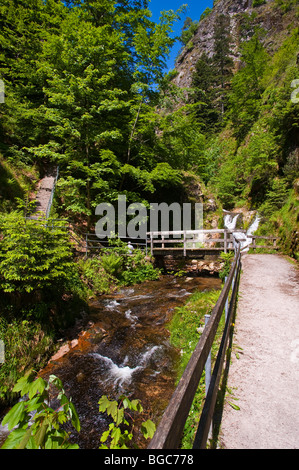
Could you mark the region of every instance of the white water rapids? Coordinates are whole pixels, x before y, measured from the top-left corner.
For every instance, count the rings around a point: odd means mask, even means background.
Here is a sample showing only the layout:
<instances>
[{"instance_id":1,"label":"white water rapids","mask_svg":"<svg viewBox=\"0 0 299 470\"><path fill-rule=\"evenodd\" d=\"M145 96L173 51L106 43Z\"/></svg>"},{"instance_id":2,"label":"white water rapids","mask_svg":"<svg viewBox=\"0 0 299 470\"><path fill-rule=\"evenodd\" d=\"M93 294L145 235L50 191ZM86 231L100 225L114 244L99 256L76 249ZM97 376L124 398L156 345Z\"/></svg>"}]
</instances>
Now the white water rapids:
<instances>
[{"instance_id":1,"label":"white water rapids","mask_svg":"<svg viewBox=\"0 0 299 470\"><path fill-rule=\"evenodd\" d=\"M260 218L257 214L253 222L248 229L246 233L235 231L237 220L240 214L227 213L225 211L224 220L224 224L225 228L233 231L233 235L236 240L240 240L241 248L242 253L249 250L249 246L252 241L252 236L258 228L260 220Z\"/></svg>"},{"instance_id":2,"label":"white water rapids","mask_svg":"<svg viewBox=\"0 0 299 470\"><path fill-rule=\"evenodd\" d=\"M119 385L120 387L125 383L131 382L133 374L139 370L143 369L147 364L149 360L157 350L162 349L162 346L154 346L147 351L140 357L138 365L132 368L126 365L128 358L126 357L121 365L118 366L112 359L106 356L96 353L90 353L94 358L101 361L108 369L108 376L107 381L112 380L115 385Z\"/></svg>"}]
</instances>

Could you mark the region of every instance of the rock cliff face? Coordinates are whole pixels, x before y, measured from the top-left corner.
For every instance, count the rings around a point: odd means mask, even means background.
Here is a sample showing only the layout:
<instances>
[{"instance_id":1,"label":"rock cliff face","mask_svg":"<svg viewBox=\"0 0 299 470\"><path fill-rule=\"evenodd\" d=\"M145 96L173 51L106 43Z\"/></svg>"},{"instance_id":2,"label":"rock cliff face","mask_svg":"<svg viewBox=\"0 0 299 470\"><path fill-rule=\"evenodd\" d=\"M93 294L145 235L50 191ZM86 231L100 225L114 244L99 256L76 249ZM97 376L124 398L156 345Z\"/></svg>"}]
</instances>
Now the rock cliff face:
<instances>
[{"instance_id":1,"label":"rock cliff face","mask_svg":"<svg viewBox=\"0 0 299 470\"><path fill-rule=\"evenodd\" d=\"M198 28L192 39L193 47L185 47L176 62L175 68L178 73L174 80L175 84L180 87L190 87L192 82L192 74L196 64L202 54L205 53L210 57L214 54L214 28L217 17L221 14L229 16L230 20L231 46L232 57L235 63L236 68L238 68L240 55L239 50L240 43L245 39L241 26L245 19L246 15L251 16L254 25L259 25L267 31L264 41L269 52L273 52L282 41L281 35L284 36L287 34L287 25L293 22L290 18L291 13L283 15L279 8L275 8L274 0L266 0L266 3L258 7L252 7L253 0L218 0L210 14L200 21ZM198 20L193 17L193 21Z\"/></svg>"}]
</instances>

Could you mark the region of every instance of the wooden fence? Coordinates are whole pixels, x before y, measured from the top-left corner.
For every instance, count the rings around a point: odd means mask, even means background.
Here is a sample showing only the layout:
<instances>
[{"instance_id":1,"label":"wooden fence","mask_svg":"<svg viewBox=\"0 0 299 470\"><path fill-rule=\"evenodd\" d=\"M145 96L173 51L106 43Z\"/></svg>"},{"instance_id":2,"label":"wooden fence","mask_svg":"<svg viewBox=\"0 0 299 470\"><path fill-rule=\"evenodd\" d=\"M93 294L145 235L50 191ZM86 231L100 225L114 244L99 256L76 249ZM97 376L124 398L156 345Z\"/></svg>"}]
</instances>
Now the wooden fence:
<instances>
[{"instance_id":1,"label":"wooden fence","mask_svg":"<svg viewBox=\"0 0 299 470\"><path fill-rule=\"evenodd\" d=\"M183 251L183 255L186 256L187 252L191 251L204 250L208 249L212 251L227 251L229 248L233 250L233 240L232 233L226 229L213 229L209 230L196 230L174 231L150 232L147 233L148 237L148 242L150 245L151 254L158 254L159 252L174 251Z\"/></svg>"},{"instance_id":2,"label":"wooden fence","mask_svg":"<svg viewBox=\"0 0 299 470\"><path fill-rule=\"evenodd\" d=\"M198 253L210 253L210 254L230 251L235 249L236 245L235 239L233 231L226 229L210 229L212 230L182 231L148 232L146 239L128 237L120 239L126 243L130 243L134 248L138 248L142 250L147 254L156 255L162 255L174 253L180 256L195 255ZM80 252L84 252L86 257L90 253L91 255L106 251L108 248L113 250L113 244L109 238L104 239L100 238L94 233L79 233L80 240L76 243L80 245ZM278 237L270 236L250 236L252 241L249 247L255 249L259 248L278 249L277 243ZM244 230L238 230L239 237L238 242L246 241L246 238L240 238L240 234L247 232ZM268 243L258 244L258 241L265 241Z\"/></svg>"},{"instance_id":3,"label":"wooden fence","mask_svg":"<svg viewBox=\"0 0 299 470\"><path fill-rule=\"evenodd\" d=\"M85 256L87 257L89 253L93 254L99 251L104 252L108 250L113 250L114 245L113 244L113 239L109 239L108 237L104 239L98 238L96 234L92 233L84 233L85 239L85 244L84 248L85 252ZM146 239L125 237L121 237L120 240L125 243L132 247L133 249L138 248L145 251L146 255L148 246Z\"/></svg>"},{"instance_id":4,"label":"wooden fence","mask_svg":"<svg viewBox=\"0 0 299 470\"><path fill-rule=\"evenodd\" d=\"M205 448L213 416L220 379L228 343L232 317L235 309L238 287L241 265L241 259L240 244L236 242L237 247L234 260L228 277L217 302L213 309L209 320L191 357L165 412L162 417L154 436L147 449L179 449L184 427L208 357L212 347L221 317L225 309L225 304L229 299L229 306L222 338L218 352L206 398L196 435L194 443L194 448Z\"/></svg>"},{"instance_id":5,"label":"wooden fence","mask_svg":"<svg viewBox=\"0 0 299 470\"><path fill-rule=\"evenodd\" d=\"M235 232L228 229L212 229L208 230L197 230L175 231L149 232L147 234L148 238L147 243L150 244L150 250L152 255L159 254L165 254L173 252L182 253L183 256L197 252L225 252L235 249ZM278 237L268 236L251 236L247 237L252 240L248 247L255 249L258 248L278 249L277 244ZM238 230L237 232L239 235L238 242L246 241L246 230ZM262 245L256 244L257 240L265 240L273 243L272 244ZM244 234L244 239L239 236Z\"/></svg>"}]
</instances>

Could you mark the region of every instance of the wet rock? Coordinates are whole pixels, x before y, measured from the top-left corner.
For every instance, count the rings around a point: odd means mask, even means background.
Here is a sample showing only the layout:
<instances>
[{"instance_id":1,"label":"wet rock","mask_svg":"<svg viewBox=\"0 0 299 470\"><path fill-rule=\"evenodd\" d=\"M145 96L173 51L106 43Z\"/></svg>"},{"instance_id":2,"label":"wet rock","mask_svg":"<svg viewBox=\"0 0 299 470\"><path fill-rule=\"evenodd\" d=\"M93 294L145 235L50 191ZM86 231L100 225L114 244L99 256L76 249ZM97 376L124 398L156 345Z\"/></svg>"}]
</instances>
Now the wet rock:
<instances>
[{"instance_id":1,"label":"wet rock","mask_svg":"<svg viewBox=\"0 0 299 470\"><path fill-rule=\"evenodd\" d=\"M78 382L80 383L84 381L86 376L85 375L81 370L76 376L77 383Z\"/></svg>"},{"instance_id":2,"label":"wet rock","mask_svg":"<svg viewBox=\"0 0 299 470\"><path fill-rule=\"evenodd\" d=\"M71 349L77 346L78 344L78 339L75 339L70 342L70 347Z\"/></svg>"},{"instance_id":3,"label":"wet rock","mask_svg":"<svg viewBox=\"0 0 299 470\"><path fill-rule=\"evenodd\" d=\"M57 353L52 356L50 360L51 361L55 361L59 359L65 355L65 354L69 352L70 348L69 344L64 344L57 352Z\"/></svg>"}]
</instances>

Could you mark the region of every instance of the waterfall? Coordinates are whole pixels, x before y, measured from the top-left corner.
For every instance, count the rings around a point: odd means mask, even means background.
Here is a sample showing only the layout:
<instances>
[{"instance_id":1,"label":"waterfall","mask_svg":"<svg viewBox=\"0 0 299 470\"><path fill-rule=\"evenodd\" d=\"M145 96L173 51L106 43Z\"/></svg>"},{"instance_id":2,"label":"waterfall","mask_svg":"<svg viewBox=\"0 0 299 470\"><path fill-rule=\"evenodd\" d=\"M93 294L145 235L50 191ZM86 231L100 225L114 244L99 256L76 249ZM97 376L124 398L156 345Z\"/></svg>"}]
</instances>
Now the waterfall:
<instances>
[{"instance_id":1,"label":"waterfall","mask_svg":"<svg viewBox=\"0 0 299 470\"><path fill-rule=\"evenodd\" d=\"M249 246L252 241L252 236L255 232L259 226L260 218L257 214L253 222L248 229L246 234L233 229L235 229L239 213L237 214L228 213L225 211L224 220L224 225L226 229L232 230L234 235L235 239L240 240L241 250L243 252L249 250Z\"/></svg>"},{"instance_id":2,"label":"waterfall","mask_svg":"<svg viewBox=\"0 0 299 470\"><path fill-rule=\"evenodd\" d=\"M235 229L237 220L239 215L240 214L231 215L233 214L227 213L224 217L224 224L226 228L231 230Z\"/></svg>"}]
</instances>

